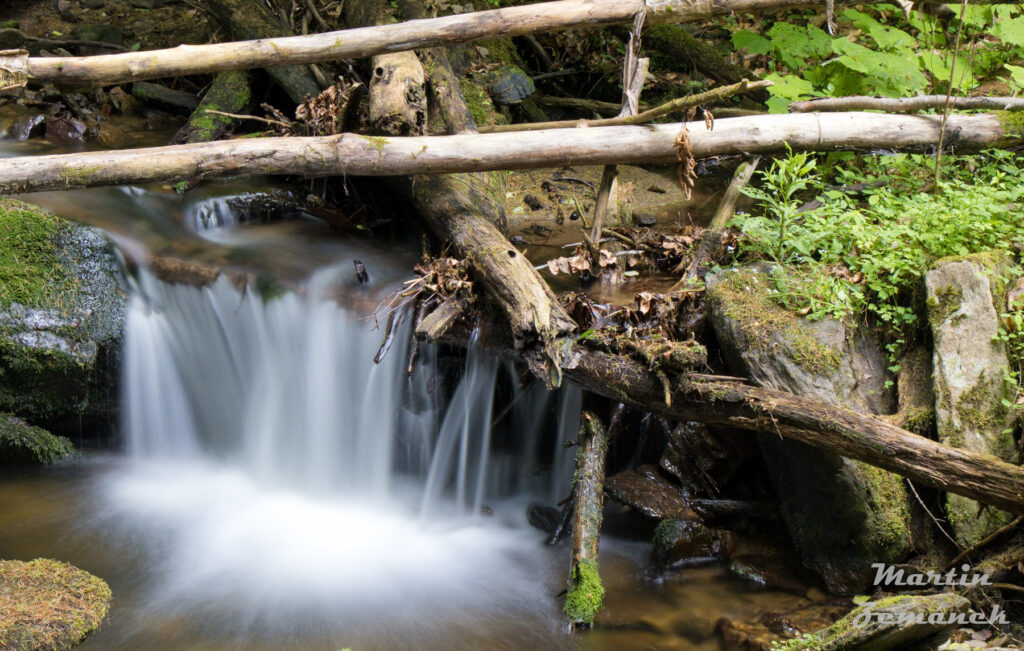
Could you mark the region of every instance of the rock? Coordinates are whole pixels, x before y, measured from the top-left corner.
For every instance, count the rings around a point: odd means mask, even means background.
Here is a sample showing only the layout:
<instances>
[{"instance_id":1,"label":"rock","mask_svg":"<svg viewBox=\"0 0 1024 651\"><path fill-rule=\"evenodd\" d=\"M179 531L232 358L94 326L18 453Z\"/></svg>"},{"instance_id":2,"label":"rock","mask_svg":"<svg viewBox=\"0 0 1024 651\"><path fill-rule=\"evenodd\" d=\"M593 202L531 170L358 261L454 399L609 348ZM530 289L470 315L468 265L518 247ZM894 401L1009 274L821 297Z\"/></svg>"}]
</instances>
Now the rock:
<instances>
[{"instance_id":1,"label":"rock","mask_svg":"<svg viewBox=\"0 0 1024 651\"><path fill-rule=\"evenodd\" d=\"M175 0L131 0L132 6L145 9L153 9L160 8L169 4Z\"/></svg>"},{"instance_id":2,"label":"rock","mask_svg":"<svg viewBox=\"0 0 1024 651\"><path fill-rule=\"evenodd\" d=\"M121 272L112 246L98 230L80 226L52 215L35 206L0 197L0 232L5 233L0 245L0 411L8 411L59 431L80 431L81 424L92 425L110 421L116 409L115 390L127 298L121 288Z\"/></svg>"},{"instance_id":3,"label":"rock","mask_svg":"<svg viewBox=\"0 0 1024 651\"><path fill-rule=\"evenodd\" d=\"M65 457L74 452L74 447L68 439L54 435L42 428L30 426L21 419L6 413L0 413L0 465L44 465Z\"/></svg>"},{"instance_id":4,"label":"rock","mask_svg":"<svg viewBox=\"0 0 1024 651\"><path fill-rule=\"evenodd\" d=\"M767 548L766 553L738 555L730 560L729 567L730 572L739 578L761 589L786 591L796 594L805 594L808 589L808 584L801 575L801 568L797 566L786 557Z\"/></svg>"},{"instance_id":5,"label":"rock","mask_svg":"<svg viewBox=\"0 0 1024 651\"><path fill-rule=\"evenodd\" d=\"M506 65L493 73L488 89L493 99L496 103L505 105L518 103L535 92L535 86L533 80L521 69L512 65Z\"/></svg>"},{"instance_id":6,"label":"rock","mask_svg":"<svg viewBox=\"0 0 1024 651\"><path fill-rule=\"evenodd\" d=\"M134 21L131 25L132 31L136 37L140 37L150 33L157 28L157 23L153 20L146 18Z\"/></svg>"},{"instance_id":7,"label":"rock","mask_svg":"<svg viewBox=\"0 0 1024 651\"><path fill-rule=\"evenodd\" d=\"M0 561L0 639L5 649L61 651L72 648L102 623L109 609L112 594L105 581L59 560L39 559L30 562L10 560Z\"/></svg>"},{"instance_id":8,"label":"rock","mask_svg":"<svg viewBox=\"0 0 1024 651\"><path fill-rule=\"evenodd\" d=\"M717 487L726 485L739 469L757 450L750 436L746 433L738 433L727 430L717 431L697 423L680 423L670 434L659 464L664 471L678 480L689 494L707 493L712 495Z\"/></svg>"},{"instance_id":9,"label":"rock","mask_svg":"<svg viewBox=\"0 0 1024 651\"><path fill-rule=\"evenodd\" d=\"M892 391L886 388L886 357L869 333L835 320L810 322L778 307L768 297L773 287L772 266L761 265L708 276L708 316L731 371L750 378L758 384L870 414L890 413L895 406ZM807 567L820 574L832 592L851 593L866 587L871 574L870 563L899 561L912 550L907 492L899 476L777 436L768 432L759 439L786 526Z\"/></svg>"},{"instance_id":10,"label":"rock","mask_svg":"<svg viewBox=\"0 0 1024 651\"><path fill-rule=\"evenodd\" d=\"M828 628L811 636L805 637L777 647L778 651L885 651L908 649L916 642L954 628L954 619L957 615L966 616L970 609L970 600L953 593L946 592L932 595L907 595L883 598L860 606Z\"/></svg>"},{"instance_id":11,"label":"rock","mask_svg":"<svg viewBox=\"0 0 1024 651\"><path fill-rule=\"evenodd\" d=\"M606 479L604 490L612 498L635 509L651 518L662 519L680 519L695 520L699 518L683 501L680 488L671 484L659 475L657 467L647 465L620 472Z\"/></svg>"},{"instance_id":12,"label":"rock","mask_svg":"<svg viewBox=\"0 0 1024 651\"><path fill-rule=\"evenodd\" d=\"M83 0L82 5L88 9L98 10L103 9L106 3L106 0Z\"/></svg>"},{"instance_id":13,"label":"rock","mask_svg":"<svg viewBox=\"0 0 1024 651\"><path fill-rule=\"evenodd\" d=\"M45 132L46 139L59 144L81 143L89 139L88 129L85 123L77 119L69 117L47 117L45 123L46 123Z\"/></svg>"},{"instance_id":14,"label":"rock","mask_svg":"<svg viewBox=\"0 0 1024 651\"><path fill-rule=\"evenodd\" d=\"M17 29L11 28L0 28L0 49L4 50L15 49L19 49L23 47L26 41L25 35Z\"/></svg>"},{"instance_id":15,"label":"rock","mask_svg":"<svg viewBox=\"0 0 1024 651\"><path fill-rule=\"evenodd\" d=\"M1005 277L1012 262L1006 253L990 252L960 258L941 259L925 277L928 317L934 340L933 359L937 433L941 443L996 456L1014 463L1016 455L1013 434L1005 431L1009 421L1009 410L1002 402L1014 399L1013 392L1003 379L1009 370L1005 345L997 338L1006 287ZM959 543L967 547L1013 519L1009 514L988 507L982 511L976 502L960 496L948 495L946 502L947 516Z\"/></svg>"},{"instance_id":16,"label":"rock","mask_svg":"<svg viewBox=\"0 0 1024 651\"><path fill-rule=\"evenodd\" d=\"M527 519L529 524L549 535L553 534L559 525L561 518L559 510L550 506L539 504L530 504L527 509Z\"/></svg>"},{"instance_id":17,"label":"rock","mask_svg":"<svg viewBox=\"0 0 1024 651\"><path fill-rule=\"evenodd\" d=\"M67 22L73 22L77 21L77 17L73 11L74 7L74 3L69 0L57 0L53 5L59 14L61 19Z\"/></svg>"},{"instance_id":18,"label":"rock","mask_svg":"<svg viewBox=\"0 0 1024 651\"><path fill-rule=\"evenodd\" d=\"M94 41L116 45L124 45L124 38L120 29L112 25L104 24L95 24L88 23L77 25L72 31L73 37L78 40ZM103 50L108 54L111 50Z\"/></svg>"},{"instance_id":19,"label":"rock","mask_svg":"<svg viewBox=\"0 0 1024 651\"><path fill-rule=\"evenodd\" d=\"M848 612L852 604L844 600L828 599L814 602L800 607L779 611L764 612L744 620L740 619L721 618L718 622L717 628L724 642L724 648L763 651L775 651L786 646L787 641L795 639L805 632L816 631L829 626Z\"/></svg>"},{"instance_id":20,"label":"rock","mask_svg":"<svg viewBox=\"0 0 1024 651\"><path fill-rule=\"evenodd\" d=\"M898 397L898 412L889 418L893 423L906 430L931 438L935 425L935 396L933 388L932 353L921 345L907 352L900 360L897 383Z\"/></svg>"},{"instance_id":21,"label":"rock","mask_svg":"<svg viewBox=\"0 0 1024 651\"><path fill-rule=\"evenodd\" d=\"M655 547L654 551L656 560L662 567L685 561L726 558L735 544L732 532L710 528L697 519L687 519L683 520L671 519L660 522L655 531L654 539Z\"/></svg>"}]
</instances>

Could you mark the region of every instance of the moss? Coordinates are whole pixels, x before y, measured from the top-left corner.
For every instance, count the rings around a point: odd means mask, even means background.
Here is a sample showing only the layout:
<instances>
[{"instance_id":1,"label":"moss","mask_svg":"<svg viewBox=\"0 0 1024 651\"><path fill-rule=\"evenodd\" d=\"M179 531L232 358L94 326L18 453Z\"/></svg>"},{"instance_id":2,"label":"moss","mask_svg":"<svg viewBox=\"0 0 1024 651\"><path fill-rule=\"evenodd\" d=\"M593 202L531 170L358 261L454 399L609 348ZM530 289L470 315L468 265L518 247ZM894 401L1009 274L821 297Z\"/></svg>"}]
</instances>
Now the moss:
<instances>
[{"instance_id":1,"label":"moss","mask_svg":"<svg viewBox=\"0 0 1024 651\"><path fill-rule=\"evenodd\" d=\"M460 90L476 126L489 126L504 122L503 118L497 111L486 89L479 83L470 79L463 77L459 79Z\"/></svg>"},{"instance_id":2,"label":"moss","mask_svg":"<svg viewBox=\"0 0 1024 651\"><path fill-rule=\"evenodd\" d=\"M209 111L217 111L229 113L238 113L244 110L252 101L248 75L245 71L229 71L219 73L186 125L187 143L206 142L221 138L233 122L231 117L209 113Z\"/></svg>"},{"instance_id":3,"label":"moss","mask_svg":"<svg viewBox=\"0 0 1024 651\"><path fill-rule=\"evenodd\" d=\"M36 308L55 306L72 299L76 289L73 279L61 263L55 244L56 240L68 226L63 220L32 205L6 198L0 198L0 307L8 307L14 302Z\"/></svg>"},{"instance_id":4,"label":"moss","mask_svg":"<svg viewBox=\"0 0 1024 651\"><path fill-rule=\"evenodd\" d=\"M0 648L26 650L64 650L73 647L99 626L107 615L111 599L111 591L103 580L66 563L48 559L39 559L29 562L9 560L0 562Z\"/></svg>"},{"instance_id":5,"label":"moss","mask_svg":"<svg viewBox=\"0 0 1024 651\"><path fill-rule=\"evenodd\" d=\"M387 138L378 136L362 136L368 143L367 149L373 149L377 151L382 158L384 149L390 142Z\"/></svg>"},{"instance_id":6,"label":"moss","mask_svg":"<svg viewBox=\"0 0 1024 651\"><path fill-rule=\"evenodd\" d=\"M602 585L597 564L594 560L584 559L576 563L573 570L572 587L565 598L564 611L568 618L574 623L592 624L596 616L602 607L605 591Z\"/></svg>"},{"instance_id":7,"label":"moss","mask_svg":"<svg viewBox=\"0 0 1024 651\"><path fill-rule=\"evenodd\" d=\"M929 323L934 330L947 320L952 314L959 310L962 304L962 287L950 285L936 290L934 295L929 297L926 302Z\"/></svg>"},{"instance_id":8,"label":"moss","mask_svg":"<svg viewBox=\"0 0 1024 651\"><path fill-rule=\"evenodd\" d=\"M854 462L859 472L862 484L868 492L867 501L871 506L864 531L870 538L866 542L874 557L884 562L893 562L901 560L907 549L911 536L909 527L910 517L908 494L900 477L882 469L860 462Z\"/></svg>"},{"instance_id":9,"label":"moss","mask_svg":"<svg viewBox=\"0 0 1024 651\"><path fill-rule=\"evenodd\" d=\"M751 346L765 351L778 352L777 334L787 346L791 358L807 371L819 375L830 375L839 369L841 362L838 352L822 344L804 327L798 316L778 306L770 300L767 287L762 286L766 276L750 270L742 269L727 272L711 292L710 299L725 309L726 316L737 323Z\"/></svg>"},{"instance_id":10,"label":"moss","mask_svg":"<svg viewBox=\"0 0 1024 651\"><path fill-rule=\"evenodd\" d=\"M673 547L679 538L682 526L679 520L667 519L661 521L656 527L654 533L653 541L656 547L661 550L667 550Z\"/></svg>"},{"instance_id":11,"label":"moss","mask_svg":"<svg viewBox=\"0 0 1024 651\"><path fill-rule=\"evenodd\" d=\"M56 436L41 428L31 426L10 414L0 413L0 465L45 465L74 453L74 447L70 441L64 437Z\"/></svg>"}]
</instances>

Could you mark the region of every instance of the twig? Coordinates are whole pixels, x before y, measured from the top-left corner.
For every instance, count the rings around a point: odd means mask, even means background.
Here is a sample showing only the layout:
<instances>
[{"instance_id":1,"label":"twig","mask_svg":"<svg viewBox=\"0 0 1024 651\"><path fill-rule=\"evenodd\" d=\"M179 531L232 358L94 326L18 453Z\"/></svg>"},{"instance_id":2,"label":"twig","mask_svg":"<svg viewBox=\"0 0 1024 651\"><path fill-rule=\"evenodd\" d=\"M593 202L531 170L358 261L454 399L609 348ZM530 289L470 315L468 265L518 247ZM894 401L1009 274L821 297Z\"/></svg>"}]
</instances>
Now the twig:
<instances>
[{"instance_id":1,"label":"twig","mask_svg":"<svg viewBox=\"0 0 1024 651\"><path fill-rule=\"evenodd\" d=\"M210 109L206 109L204 112L208 114L218 115L235 119L250 120L258 121L274 125L278 125L290 129L292 125L287 123L258 116L229 113Z\"/></svg>"},{"instance_id":2,"label":"twig","mask_svg":"<svg viewBox=\"0 0 1024 651\"><path fill-rule=\"evenodd\" d=\"M321 27L328 31L332 30L331 26L325 21L317 9L313 0L306 0L306 6L310 11L315 20L319 23Z\"/></svg>"},{"instance_id":3,"label":"twig","mask_svg":"<svg viewBox=\"0 0 1024 651\"><path fill-rule=\"evenodd\" d=\"M939 521L930 510L917 492L916 488L910 480L905 478L906 483L911 490L920 505L931 519L942 534L953 544L955 548L959 549L960 547L959 543L944 529Z\"/></svg>"},{"instance_id":4,"label":"twig","mask_svg":"<svg viewBox=\"0 0 1024 651\"><path fill-rule=\"evenodd\" d=\"M640 125L673 114L682 112L694 107L772 86L772 82L767 80L752 82L745 80L735 84L721 87L693 95L677 99L633 116L588 120L573 120L532 123L522 123L507 125L496 125L480 128L481 133L526 131L531 130L582 127L626 125Z\"/></svg>"},{"instance_id":5,"label":"twig","mask_svg":"<svg viewBox=\"0 0 1024 651\"><path fill-rule=\"evenodd\" d=\"M1024 516L1020 516L1011 522L1001 527L984 538L965 549L947 564L947 570L953 567L976 551L986 546L1001 536L1017 528L1024 520Z\"/></svg>"}]
</instances>

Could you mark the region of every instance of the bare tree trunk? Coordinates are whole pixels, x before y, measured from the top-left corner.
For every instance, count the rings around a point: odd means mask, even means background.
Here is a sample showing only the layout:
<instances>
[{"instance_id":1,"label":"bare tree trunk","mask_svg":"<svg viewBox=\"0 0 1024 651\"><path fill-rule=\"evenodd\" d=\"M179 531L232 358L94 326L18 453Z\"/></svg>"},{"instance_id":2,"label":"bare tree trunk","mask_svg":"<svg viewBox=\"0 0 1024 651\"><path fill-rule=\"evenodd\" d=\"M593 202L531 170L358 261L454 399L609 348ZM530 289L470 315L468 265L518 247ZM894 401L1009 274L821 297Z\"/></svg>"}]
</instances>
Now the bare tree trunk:
<instances>
[{"instance_id":1,"label":"bare tree trunk","mask_svg":"<svg viewBox=\"0 0 1024 651\"><path fill-rule=\"evenodd\" d=\"M589 412L584 411L581 416L577 447L576 471L574 475L572 531L572 551L566 600L563 608L568 626L572 628L578 625L591 625L595 617L602 607L604 592L598 569L599 538L603 515L603 491L608 440L607 431L598 418Z\"/></svg>"},{"instance_id":2,"label":"bare tree trunk","mask_svg":"<svg viewBox=\"0 0 1024 651\"><path fill-rule=\"evenodd\" d=\"M503 134L471 134L394 138L376 138L350 134L323 137L243 139L166 147L13 158L5 159L0 166L0 195L47 190L211 178L235 175L391 176L620 163L672 163L678 161L675 140L681 126L677 124L569 129ZM787 144L795 150L886 149L931 150L939 140L939 116L909 116L868 113L828 113L814 114L769 115L717 120L711 132L701 123L691 125L690 142L695 157L782 152ZM947 133L956 135L948 143L959 151L1019 146L1022 132L1001 114L948 116Z\"/></svg>"},{"instance_id":3,"label":"bare tree trunk","mask_svg":"<svg viewBox=\"0 0 1024 651\"><path fill-rule=\"evenodd\" d=\"M25 75L39 83L107 85L147 79L281 65L297 65L425 48L496 37L506 38L548 31L559 31L576 27L629 23L640 10L647 9L649 22L681 23L719 15L764 11L819 4L808 0L608 0L559 0L550 2L400 23L317 34L208 45L184 45L170 49L86 57L22 57L10 60L0 57L0 79L11 77L24 81ZM1009 3L1009 0L988 0L989 3ZM245 7L254 7L260 3L246 2Z\"/></svg>"}]
</instances>

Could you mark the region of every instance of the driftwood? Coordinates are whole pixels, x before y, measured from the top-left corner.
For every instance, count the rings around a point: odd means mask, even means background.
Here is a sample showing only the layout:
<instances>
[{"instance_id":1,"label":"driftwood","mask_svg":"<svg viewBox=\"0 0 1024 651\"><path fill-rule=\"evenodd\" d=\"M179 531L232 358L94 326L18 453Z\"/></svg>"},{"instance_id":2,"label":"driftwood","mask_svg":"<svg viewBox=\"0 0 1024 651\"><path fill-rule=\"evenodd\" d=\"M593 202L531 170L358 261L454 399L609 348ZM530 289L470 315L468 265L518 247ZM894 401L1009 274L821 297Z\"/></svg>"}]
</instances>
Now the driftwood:
<instances>
[{"instance_id":1,"label":"driftwood","mask_svg":"<svg viewBox=\"0 0 1024 651\"><path fill-rule=\"evenodd\" d=\"M577 446L576 470L573 484L572 551L567 592L564 608L567 623L570 628L579 625L590 625L601 608L604 594L598 570L599 537L603 514L603 502L605 463L608 445L607 431L598 418L585 410L581 415L581 421Z\"/></svg>"},{"instance_id":2,"label":"driftwood","mask_svg":"<svg viewBox=\"0 0 1024 651\"><path fill-rule=\"evenodd\" d=\"M657 125L569 129L503 134L471 134L394 138L375 138L349 134L322 137L245 139L155 148L25 157L4 160L0 168L0 194L221 177L235 175L388 176L622 163L672 163L678 160L675 142L680 124ZM772 115L716 120L713 131L706 131L703 122L691 125L689 138L694 157L782 152L787 144L795 150L884 149L932 149L939 140L939 116L912 116L866 113ZM950 145L961 151L1020 145L1021 134L1012 121L999 114L950 116L946 126Z\"/></svg>"},{"instance_id":3,"label":"driftwood","mask_svg":"<svg viewBox=\"0 0 1024 651\"><path fill-rule=\"evenodd\" d=\"M819 3L794 0L561 0L387 25L307 35L204 45L184 45L170 49L87 57L25 57L10 67L26 67L28 77L40 83L107 85L147 79L272 66L306 64L446 45L489 38L506 38L542 32L559 31L577 27L629 23L638 12L646 8L648 22L682 23L719 15L765 11ZM987 0L988 4L1009 3L1009 0Z\"/></svg>"},{"instance_id":4,"label":"driftwood","mask_svg":"<svg viewBox=\"0 0 1024 651\"><path fill-rule=\"evenodd\" d=\"M506 125L497 125L481 129L480 132L513 132L546 129L607 126L639 125L649 123L662 118L683 113L691 108L720 101L729 97L766 88L772 85L772 81L763 81L751 82L744 80L733 85L720 87L692 95L676 99L659 106L637 113L624 114L620 113L617 117L591 120L569 120L540 123L521 123Z\"/></svg>"},{"instance_id":5,"label":"driftwood","mask_svg":"<svg viewBox=\"0 0 1024 651\"><path fill-rule=\"evenodd\" d=\"M807 112L862 111L882 111L895 113L908 112L915 112L928 109L945 109L947 105L947 95L923 95L909 98L897 98L858 96L850 96L834 98L825 98L794 102L789 105L790 112ZM1024 110L1024 98L1012 97L950 97L948 108L962 110L1006 110L1013 111Z\"/></svg>"}]
</instances>

